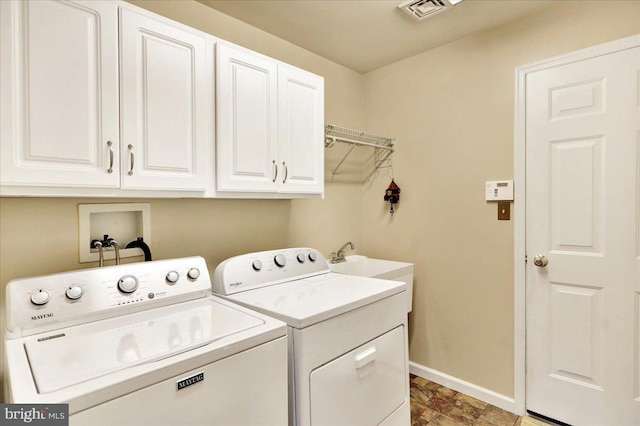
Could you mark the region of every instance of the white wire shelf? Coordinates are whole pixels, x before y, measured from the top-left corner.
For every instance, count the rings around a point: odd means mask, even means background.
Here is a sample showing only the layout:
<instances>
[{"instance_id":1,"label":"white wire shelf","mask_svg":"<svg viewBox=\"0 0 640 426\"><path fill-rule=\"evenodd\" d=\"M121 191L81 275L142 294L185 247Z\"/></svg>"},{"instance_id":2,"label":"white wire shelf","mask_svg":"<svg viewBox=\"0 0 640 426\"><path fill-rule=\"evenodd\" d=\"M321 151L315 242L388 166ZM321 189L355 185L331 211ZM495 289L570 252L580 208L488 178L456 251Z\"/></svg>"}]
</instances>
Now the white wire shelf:
<instances>
[{"instance_id":1,"label":"white wire shelf","mask_svg":"<svg viewBox=\"0 0 640 426\"><path fill-rule=\"evenodd\" d=\"M334 142L341 142L384 149L392 151L395 143L394 139L375 135L360 131L334 125L330 124L325 124L325 147L330 148Z\"/></svg>"},{"instance_id":2,"label":"white wire shelf","mask_svg":"<svg viewBox=\"0 0 640 426\"><path fill-rule=\"evenodd\" d=\"M330 124L325 124L325 148L330 148L334 146L336 142L352 145L350 149L334 169L331 175L332 179L354 149L359 146L370 147L374 148L377 154L378 150L385 151L385 155L376 161L374 173L379 168L384 167L383 162L390 161L391 155L394 151L395 139L386 137L379 136L364 132L334 125Z\"/></svg>"}]
</instances>

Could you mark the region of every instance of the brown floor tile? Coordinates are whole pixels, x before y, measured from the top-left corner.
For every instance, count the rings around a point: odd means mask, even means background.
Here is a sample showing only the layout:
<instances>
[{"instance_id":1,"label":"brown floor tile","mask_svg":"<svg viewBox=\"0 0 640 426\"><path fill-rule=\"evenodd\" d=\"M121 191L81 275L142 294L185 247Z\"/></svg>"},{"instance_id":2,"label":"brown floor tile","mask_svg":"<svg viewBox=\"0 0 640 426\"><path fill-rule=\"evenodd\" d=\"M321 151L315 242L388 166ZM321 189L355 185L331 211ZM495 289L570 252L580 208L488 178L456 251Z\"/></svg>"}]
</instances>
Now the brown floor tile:
<instances>
[{"instance_id":1,"label":"brown floor tile","mask_svg":"<svg viewBox=\"0 0 640 426\"><path fill-rule=\"evenodd\" d=\"M420 387L425 387L428 385L426 384L433 383L428 380L424 378L416 376L414 376L411 380L411 384L414 384Z\"/></svg>"},{"instance_id":2,"label":"brown floor tile","mask_svg":"<svg viewBox=\"0 0 640 426\"><path fill-rule=\"evenodd\" d=\"M438 396L434 396L430 398L426 405L439 413L443 414L447 414L454 410L456 407L455 401L451 399L443 399Z\"/></svg>"},{"instance_id":3,"label":"brown floor tile","mask_svg":"<svg viewBox=\"0 0 640 426\"><path fill-rule=\"evenodd\" d=\"M410 388L410 395L411 399L423 404L427 404L430 398L430 396L425 393L423 389L417 386L412 384Z\"/></svg>"},{"instance_id":4,"label":"brown floor tile","mask_svg":"<svg viewBox=\"0 0 640 426\"><path fill-rule=\"evenodd\" d=\"M428 422L429 426L459 426L462 424L457 420L453 419L443 414L438 413L429 423Z\"/></svg>"},{"instance_id":5,"label":"brown floor tile","mask_svg":"<svg viewBox=\"0 0 640 426\"><path fill-rule=\"evenodd\" d=\"M418 376L410 375L411 415L413 426L448 426L453 425L460 426L464 425L473 426L516 426L517 421L519 426L540 426L540 423L527 423L521 418L511 413L464 394L458 392Z\"/></svg>"},{"instance_id":6,"label":"brown floor tile","mask_svg":"<svg viewBox=\"0 0 640 426\"><path fill-rule=\"evenodd\" d=\"M433 418L437 414L434 410L430 408L425 405L415 401L412 401L411 406L411 413L412 423L419 420L423 420L427 422Z\"/></svg>"},{"instance_id":7,"label":"brown floor tile","mask_svg":"<svg viewBox=\"0 0 640 426\"><path fill-rule=\"evenodd\" d=\"M479 418L474 424L473 426L497 426L492 423L490 423L485 420L481 418Z\"/></svg>"},{"instance_id":8,"label":"brown floor tile","mask_svg":"<svg viewBox=\"0 0 640 426\"><path fill-rule=\"evenodd\" d=\"M412 426L420 425L423 424L427 424L428 419L423 418L423 414L426 408L426 406L415 401L411 401L411 420Z\"/></svg>"},{"instance_id":9,"label":"brown floor tile","mask_svg":"<svg viewBox=\"0 0 640 426\"><path fill-rule=\"evenodd\" d=\"M416 387L417 386L430 398L434 396L437 396L443 399L451 399L458 393L453 390L433 382L424 379L418 378L422 380L415 379L413 383Z\"/></svg>"},{"instance_id":10,"label":"brown floor tile","mask_svg":"<svg viewBox=\"0 0 640 426\"><path fill-rule=\"evenodd\" d=\"M438 385L432 389L434 393L438 396L443 398L444 399L451 399L455 397L455 396L458 392L443 386Z\"/></svg>"},{"instance_id":11,"label":"brown floor tile","mask_svg":"<svg viewBox=\"0 0 640 426\"><path fill-rule=\"evenodd\" d=\"M456 420L459 424L472 425L483 412L482 408L475 407L460 399L450 398L441 398L438 396L433 396L426 405L439 413L447 416L452 419Z\"/></svg>"},{"instance_id":12,"label":"brown floor tile","mask_svg":"<svg viewBox=\"0 0 640 426\"><path fill-rule=\"evenodd\" d=\"M429 423L428 421L421 418L419 418L413 419L412 417L411 426L425 426L429 425Z\"/></svg>"},{"instance_id":13,"label":"brown floor tile","mask_svg":"<svg viewBox=\"0 0 640 426\"><path fill-rule=\"evenodd\" d=\"M484 410L488 404L484 402L462 393L457 393L454 398L457 400L464 402L474 407Z\"/></svg>"},{"instance_id":14,"label":"brown floor tile","mask_svg":"<svg viewBox=\"0 0 640 426\"><path fill-rule=\"evenodd\" d=\"M461 422L461 424L473 425L483 412L483 408L475 407L464 401L459 399L455 399L457 405L450 411L446 415Z\"/></svg>"},{"instance_id":15,"label":"brown floor tile","mask_svg":"<svg viewBox=\"0 0 640 426\"><path fill-rule=\"evenodd\" d=\"M487 405L479 418L493 425L498 426L511 426L515 425L516 421L518 420L518 416L514 414L491 405Z\"/></svg>"}]
</instances>

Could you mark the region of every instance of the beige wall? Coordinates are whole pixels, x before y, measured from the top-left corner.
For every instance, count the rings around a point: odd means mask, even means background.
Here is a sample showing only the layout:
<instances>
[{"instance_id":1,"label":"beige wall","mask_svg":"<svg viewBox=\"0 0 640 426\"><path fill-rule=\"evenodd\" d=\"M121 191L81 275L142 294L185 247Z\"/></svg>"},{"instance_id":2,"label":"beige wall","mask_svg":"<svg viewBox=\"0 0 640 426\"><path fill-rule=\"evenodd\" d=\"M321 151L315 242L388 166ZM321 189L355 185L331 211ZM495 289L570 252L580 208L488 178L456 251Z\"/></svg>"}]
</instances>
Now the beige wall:
<instances>
[{"instance_id":1,"label":"beige wall","mask_svg":"<svg viewBox=\"0 0 640 426\"><path fill-rule=\"evenodd\" d=\"M0 290L13 278L98 266L78 263L78 229L77 204L82 203L96 203L146 201L151 203L152 252L155 259L195 255L203 255L211 268L229 256L242 253L298 245L315 247L327 255L344 241L351 238L360 246L362 235L362 191L358 184L326 184L324 200L140 200L12 198L0 198ZM193 1L133 1L131 2L149 10L243 46L318 74L325 78L325 115L327 121L357 128L363 127L362 90L362 75ZM0 310L4 307L4 290L0 294ZM334 220L335 212L342 213L339 223Z\"/></svg>"},{"instance_id":2,"label":"beige wall","mask_svg":"<svg viewBox=\"0 0 640 426\"><path fill-rule=\"evenodd\" d=\"M497 221L497 206L485 202L483 189L485 180L513 179L514 68L523 64L640 32L640 2L582 1L562 2L534 15L452 43L366 74L365 79L365 118L367 131L395 137L398 141L394 162L396 182L402 189L400 205L395 216L390 217L382 201L383 192L390 180L386 178L378 179L371 189L364 191L364 248L367 255L415 262L414 310L410 318L410 360L507 396L513 396L513 221Z\"/></svg>"}]
</instances>

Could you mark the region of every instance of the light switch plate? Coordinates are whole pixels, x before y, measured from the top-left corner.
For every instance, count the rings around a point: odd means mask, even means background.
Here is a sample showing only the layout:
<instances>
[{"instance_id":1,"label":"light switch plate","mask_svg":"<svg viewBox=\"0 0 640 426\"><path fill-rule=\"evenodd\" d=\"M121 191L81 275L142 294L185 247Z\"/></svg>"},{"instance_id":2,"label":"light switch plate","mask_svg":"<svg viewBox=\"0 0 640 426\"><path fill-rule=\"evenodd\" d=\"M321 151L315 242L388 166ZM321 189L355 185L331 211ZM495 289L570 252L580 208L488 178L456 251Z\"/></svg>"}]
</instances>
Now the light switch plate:
<instances>
[{"instance_id":1,"label":"light switch plate","mask_svg":"<svg viewBox=\"0 0 640 426\"><path fill-rule=\"evenodd\" d=\"M498 220L510 220L510 203L506 203L500 202L498 204Z\"/></svg>"}]
</instances>

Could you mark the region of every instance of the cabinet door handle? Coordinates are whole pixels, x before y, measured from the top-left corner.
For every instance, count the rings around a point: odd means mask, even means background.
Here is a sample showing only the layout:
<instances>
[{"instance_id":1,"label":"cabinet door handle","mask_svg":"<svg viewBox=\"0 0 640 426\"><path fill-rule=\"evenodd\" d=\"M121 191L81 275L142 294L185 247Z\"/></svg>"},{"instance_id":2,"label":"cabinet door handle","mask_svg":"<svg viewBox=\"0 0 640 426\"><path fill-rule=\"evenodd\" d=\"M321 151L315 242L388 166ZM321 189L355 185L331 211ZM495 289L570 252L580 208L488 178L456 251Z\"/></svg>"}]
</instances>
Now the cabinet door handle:
<instances>
[{"instance_id":1,"label":"cabinet door handle","mask_svg":"<svg viewBox=\"0 0 640 426\"><path fill-rule=\"evenodd\" d=\"M284 184L286 181L288 177L288 166L287 168L286 162L283 161L283 167L285 171L285 175L283 180L282 183Z\"/></svg>"},{"instance_id":2,"label":"cabinet door handle","mask_svg":"<svg viewBox=\"0 0 640 426\"><path fill-rule=\"evenodd\" d=\"M131 176L133 175L134 163L135 158L134 155L133 149L133 145L129 144L128 147L128 148L130 152L130 170L128 171L128 175Z\"/></svg>"},{"instance_id":3,"label":"cabinet door handle","mask_svg":"<svg viewBox=\"0 0 640 426\"><path fill-rule=\"evenodd\" d=\"M277 164L275 160L273 160L273 162L275 169L275 173L272 182L275 183L277 178L278 172L278 168Z\"/></svg>"},{"instance_id":4,"label":"cabinet door handle","mask_svg":"<svg viewBox=\"0 0 640 426\"><path fill-rule=\"evenodd\" d=\"M109 174L113 173L114 153L113 148L113 144L111 141L107 141L107 143L109 151L109 167L107 171Z\"/></svg>"}]
</instances>

